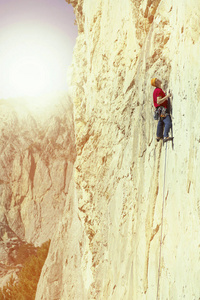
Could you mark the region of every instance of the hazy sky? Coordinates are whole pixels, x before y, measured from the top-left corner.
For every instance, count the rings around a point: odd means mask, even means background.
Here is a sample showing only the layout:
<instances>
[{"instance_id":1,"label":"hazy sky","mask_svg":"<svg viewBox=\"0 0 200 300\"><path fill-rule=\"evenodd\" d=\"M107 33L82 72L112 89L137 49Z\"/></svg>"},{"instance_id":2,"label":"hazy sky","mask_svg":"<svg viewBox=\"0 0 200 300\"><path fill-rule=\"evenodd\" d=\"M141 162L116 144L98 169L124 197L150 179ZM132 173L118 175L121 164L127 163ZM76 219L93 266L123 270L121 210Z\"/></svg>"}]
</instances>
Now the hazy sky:
<instances>
[{"instance_id":1,"label":"hazy sky","mask_svg":"<svg viewBox=\"0 0 200 300\"><path fill-rule=\"evenodd\" d=\"M77 34L77 27L74 23L75 18L72 6L68 4L65 0L0 0L0 98L25 96L30 94L34 96L49 91L64 90L67 86L66 81L67 71L72 59L72 54Z\"/></svg>"}]
</instances>

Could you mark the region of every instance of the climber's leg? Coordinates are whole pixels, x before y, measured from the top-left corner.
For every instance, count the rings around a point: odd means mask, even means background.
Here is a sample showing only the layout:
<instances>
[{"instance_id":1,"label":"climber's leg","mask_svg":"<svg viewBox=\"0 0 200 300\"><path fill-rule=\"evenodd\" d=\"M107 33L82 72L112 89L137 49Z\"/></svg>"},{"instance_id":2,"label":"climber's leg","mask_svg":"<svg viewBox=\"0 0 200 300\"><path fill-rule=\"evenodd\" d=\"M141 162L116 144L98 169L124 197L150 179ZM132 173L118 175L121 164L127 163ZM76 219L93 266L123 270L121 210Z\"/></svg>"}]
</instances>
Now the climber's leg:
<instances>
[{"instance_id":1,"label":"climber's leg","mask_svg":"<svg viewBox=\"0 0 200 300\"><path fill-rule=\"evenodd\" d=\"M165 127L164 130L164 138L168 137L169 131L171 129L172 125L172 123L170 115L167 115L163 120L165 126L163 127Z\"/></svg>"},{"instance_id":2,"label":"climber's leg","mask_svg":"<svg viewBox=\"0 0 200 300\"><path fill-rule=\"evenodd\" d=\"M160 119L158 122L157 129L157 138L160 139L163 137L163 124L164 126L163 120Z\"/></svg>"}]
</instances>

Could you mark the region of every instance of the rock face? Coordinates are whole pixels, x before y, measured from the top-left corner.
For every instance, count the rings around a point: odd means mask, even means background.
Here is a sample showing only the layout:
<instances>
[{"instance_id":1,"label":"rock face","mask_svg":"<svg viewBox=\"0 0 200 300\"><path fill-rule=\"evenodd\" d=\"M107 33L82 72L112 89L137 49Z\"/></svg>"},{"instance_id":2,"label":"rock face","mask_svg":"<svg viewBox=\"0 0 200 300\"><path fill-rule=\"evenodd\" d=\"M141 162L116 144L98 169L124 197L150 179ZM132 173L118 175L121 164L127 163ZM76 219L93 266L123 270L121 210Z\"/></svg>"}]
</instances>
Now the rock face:
<instances>
[{"instance_id":1,"label":"rock face","mask_svg":"<svg viewBox=\"0 0 200 300\"><path fill-rule=\"evenodd\" d=\"M18 273L21 269L25 261L30 255L35 254L36 248L31 244L26 243L26 242L21 240L10 228L5 222L1 223L0 224L0 280L0 288L3 288L9 280L11 275L15 277L13 278L17 278Z\"/></svg>"},{"instance_id":2,"label":"rock face","mask_svg":"<svg viewBox=\"0 0 200 300\"><path fill-rule=\"evenodd\" d=\"M0 245L1 283L4 282L2 277L9 278L7 271L16 270L16 265L14 252L25 243L32 243L37 246L50 239L62 215L66 197L73 170L73 165L76 155L74 137L73 106L68 96L62 96L52 100L46 107L38 106L32 106L22 100L18 101L5 100L0 102L1 111L0 118L0 133L1 137L0 150Z\"/></svg>"},{"instance_id":3,"label":"rock face","mask_svg":"<svg viewBox=\"0 0 200 300\"><path fill-rule=\"evenodd\" d=\"M52 240L50 251L38 287L36 299L132 299L139 300L164 299L171 300L200 298L200 234L200 201L198 176L200 176L200 135L199 131L200 123L199 115L200 101L200 62L199 58L200 40L200 0L165 1L129 0L98 0L67 0L74 6L79 32L73 58L73 70L71 82L73 99L75 106L75 122L77 157L74 178L71 182L62 220ZM155 140L157 122L153 120L152 89L150 81L154 76L163 80L163 89L172 92L172 112L174 147L170 141L165 147ZM44 183L45 189L49 188L48 175ZM42 186L37 192L40 197L44 194ZM161 228L163 232L160 253ZM40 173L39 165L36 172Z\"/></svg>"}]
</instances>

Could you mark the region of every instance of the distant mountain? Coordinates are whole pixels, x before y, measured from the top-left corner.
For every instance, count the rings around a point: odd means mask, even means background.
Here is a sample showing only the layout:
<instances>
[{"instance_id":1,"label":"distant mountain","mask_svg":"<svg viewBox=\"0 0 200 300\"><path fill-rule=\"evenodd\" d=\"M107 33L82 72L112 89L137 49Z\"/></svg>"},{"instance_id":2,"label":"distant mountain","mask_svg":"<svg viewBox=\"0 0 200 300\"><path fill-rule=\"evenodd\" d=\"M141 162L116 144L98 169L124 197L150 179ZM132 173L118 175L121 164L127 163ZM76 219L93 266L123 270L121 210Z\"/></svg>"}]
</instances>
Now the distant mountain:
<instances>
[{"instance_id":1,"label":"distant mountain","mask_svg":"<svg viewBox=\"0 0 200 300\"><path fill-rule=\"evenodd\" d=\"M31 105L23 100L0 100L0 209L0 268L1 286L7 281L11 274L20 268L20 255L18 251L24 245L31 243L36 246L40 245L51 238L54 233L56 228L60 221L67 194L73 168L73 164L76 157L76 153L74 137L73 112L73 106L68 95L55 97L49 103L43 104L41 98L41 106L37 101L37 106ZM27 247L25 255L29 255Z\"/></svg>"}]
</instances>

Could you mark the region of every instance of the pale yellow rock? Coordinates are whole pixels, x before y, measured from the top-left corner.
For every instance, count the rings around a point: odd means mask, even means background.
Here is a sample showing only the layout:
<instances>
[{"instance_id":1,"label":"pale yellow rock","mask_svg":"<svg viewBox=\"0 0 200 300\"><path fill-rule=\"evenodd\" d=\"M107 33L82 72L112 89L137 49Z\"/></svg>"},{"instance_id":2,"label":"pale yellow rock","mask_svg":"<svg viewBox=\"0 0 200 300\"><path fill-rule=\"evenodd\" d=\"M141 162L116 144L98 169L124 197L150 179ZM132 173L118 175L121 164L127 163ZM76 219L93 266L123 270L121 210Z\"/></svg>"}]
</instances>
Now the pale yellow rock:
<instances>
[{"instance_id":1,"label":"pale yellow rock","mask_svg":"<svg viewBox=\"0 0 200 300\"><path fill-rule=\"evenodd\" d=\"M67 194L72 171L72 167L76 154L74 139L73 105L68 95L58 95L48 106L44 107L41 105L37 108L30 107L25 100L8 100L0 102L1 111L0 118L1 123L0 127L1 137L0 172L0 222L9 226L20 238L38 245L50 239L61 217Z\"/></svg>"},{"instance_id":2,"label":"pale yellow rock","mask_svg":"<svg viewBox=\"0 0 200 300\"><path fill-rule=\"evenodd\" d=\"M200 4L199 0L164 1L98 0L67 1L73 4L79 28L79 34L74 52L71 83L75 109L76 142L78 155L75 168L75 187L68 196L59 231L55 232L48 257L38 287L36 299L67 299L150 300L155 299L166 300L199 299L200 295L200 198L199 194L200 158L199 150L200 136L199 132L200 124L199 112L200 108L200 62L199 58L200 40ZM152 88L149 81L154 77L162 78L164 91L172 91L174 150L170 141L167 145L167 149L155 140L157 123L153 119ZM159 262L163 196L164 198L163 233L160 270L159 274ZM167 161L165 174L165 154Z\"/></svg>"}]
</instances>

